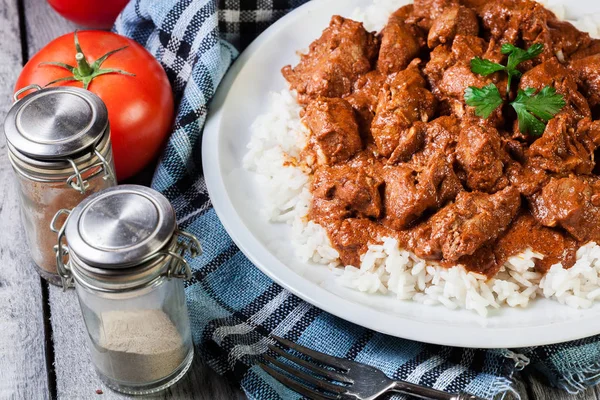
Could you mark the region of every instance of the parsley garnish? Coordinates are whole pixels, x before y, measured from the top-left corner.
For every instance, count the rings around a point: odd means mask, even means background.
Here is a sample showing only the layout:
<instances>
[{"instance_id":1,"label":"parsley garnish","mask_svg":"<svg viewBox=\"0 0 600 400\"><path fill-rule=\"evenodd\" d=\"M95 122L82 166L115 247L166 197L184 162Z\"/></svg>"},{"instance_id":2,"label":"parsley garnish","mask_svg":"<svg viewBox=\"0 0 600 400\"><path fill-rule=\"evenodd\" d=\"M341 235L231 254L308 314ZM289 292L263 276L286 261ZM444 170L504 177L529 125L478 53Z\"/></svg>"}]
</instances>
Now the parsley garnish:
<instances>
[{"instance_id":1,"label":"parsley garnish","mask_svg":"<svg viewBox=\"0 0 600 400\"><path fill-rule=\"evenodd\" d=\"M543 52L543 44L537 43L530 46L526 51L511 44L506 44L502 45L501 50L502 54L508 54L507 68L508 80L507 86L509 91L511 86L511 81L513 77L521 77L521 72L515 67L522 62L535 58Z\"/></svg>"},{"instance_id":2,"label":"parsley garnish","mask_svg":"<svg viewBox=\"0 0 600 400\"><path fill-rule=\"evenodd\" d=\"M551 119L564 107L566 103L562 95L556 93L554 88L547 86L535 95L535 89L529 87L524 90L519 90L516 99L510 104L517 113L519 124L519 129L522 133L539 136L543 134L547 122ZM509 93L513 76L517 78L523 74L516 67L522 62L533 59L542 53L544 45L537 43L525 50L510 44L504 44L501 49L502 54L509 55L506 66L478 57L471 59L471 71L484 76L500 71L504 71L508 74L507 93ZM475 114L485 119L489 117L493 111L503 104L503 99L495 84L491 83L481 89L471 86L466 89L464 96L466 104L475 108Z\"/></svg>"},{"instance_id":3,"label":"parsley garnish","mask_svg":"<svg viewBox=\"0 0 600 400\"><path fill-rule=\"evenodd\" d=\"M543 51L544 45L540 43L535 43L526 50L517 47L511 44L506 44L502 45L501 50L502 54L509 55L507 65L508 70L515 69L518 64L525 61L530 60L540 55Z\"/></svg>"},{"instance_id":4,"label":"parsley garnish","mask_svg":"<svg viewBox=\"0 0 600 400\"><path fill-rule=\"evenodd\" d=\"M475 111L476 115L487 119L492 112L503 103L503 100L498 89L495 84L491 83L482 88L472 87L468 87L465 91L465 100L467 105L475 107Z\"/></svg>"},{"instance_id":5,"label":"parsley garnish","mask_svg":"<svg viewBox=\"0 0 600 400\"><path fill-rule=\"evenodd\" d=\"M508 74L507 91L511 90L510 89L513 77L521 77L521 72L516 68L520 63L535 58L543 52L543 44L537 43L530 46L526 51L511 44L506 44L502 45L501 50L502 54L508 55L508 60L506 66L478 57L473 58L470 63L472 72L476 73L483 76L487 76L495 72L504 71Z\"/></svg>"},{"instance_id":6,"label":"parsley garnish","mask_svg":"<svg viewBox=\"0 0 600 400\"><path fill-rule=\"evenodd\" d=\"M471 60L470 64L471 68L471 71L480 75L487 76L495 72L502 71L506 71L506 67L500 64L492 62L492 61L478 57L476 57Z\"/></svg>"},{"instance_id":7,"label":"parsley garnish","mask_svg":"<svg viewBox=\"0 0 600 400\"><path fill-rule=\"evenodd\" d=\"M535 94L535 89L529 88L523 90L519 90L516 99L510 103L517 113L519 122L519 129L522 133L540 136L543 134L547 122L555 116L566 104L562 95L556 93L554 88L546 86L539 93Z\"/></svg>"},{"instance_id":8,"label":"parsley garnish","mask_svg":"<svg viewBox=\"0 0 600 400\"><path fill-rule=\"evenodd\" d=\"M539 93L535 94L535 88L527 88L524 90L519 90L516 99L510 104L517 113L519 124L519 129L522 133L539 136L543 134L547 122L555 116L566 104L562 95L556 93L554 88L546 86ZM501 96L496 86L492 82L483 88L469 87L465 90L465 100L467 105L475 107L475 114L486 119L493 111L503 103Z\"/></svg>"}]
</instances>

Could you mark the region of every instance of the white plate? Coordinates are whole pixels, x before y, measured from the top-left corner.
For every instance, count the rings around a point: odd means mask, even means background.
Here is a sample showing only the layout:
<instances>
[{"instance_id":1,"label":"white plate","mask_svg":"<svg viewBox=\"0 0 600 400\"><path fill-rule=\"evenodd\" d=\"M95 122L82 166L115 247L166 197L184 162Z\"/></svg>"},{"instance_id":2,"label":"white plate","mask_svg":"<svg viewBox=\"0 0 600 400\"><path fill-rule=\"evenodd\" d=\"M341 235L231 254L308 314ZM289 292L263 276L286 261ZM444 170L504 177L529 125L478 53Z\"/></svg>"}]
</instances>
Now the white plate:
<instances>
[{"instance_id":1,"label":"white plate","mask_svg":"<svg viewBox=\"0 0 600 400\"><path fill-rule=\"evenodd\" d=\"M248 47L235 63L220 86L211 106L204 133L202 148L204 172L209 192L216 211L226 230L246 256L268 276L301 298L326 311L346 320L389 335L431 343L455 346L489 348L534 346L576 339L600 333L600 304L586 310L575 310L546 299L534 300L527 309L505 309L485 319L470 311L452 311L440 306L426 306L412 302L399 301L383 295L365 295L336 285L333 281L333 273L326 267L302 263L296 257L290 242L290 227L284 224L272 224L260 218L260 196L255 176L242 168L242 159L247 151L246 146L250 138L250 126L256 117L266 111L268 93L288 87L280 73L281 66L297 63L296 50L307 48L310 42L318 37L334 13L349 17L356 6L366 7L373 0L314 0L290 13L273 25ZM569 4L569 18L600 10L600 5L594 0L580 0Z\"/></svg>"}]
</instances>

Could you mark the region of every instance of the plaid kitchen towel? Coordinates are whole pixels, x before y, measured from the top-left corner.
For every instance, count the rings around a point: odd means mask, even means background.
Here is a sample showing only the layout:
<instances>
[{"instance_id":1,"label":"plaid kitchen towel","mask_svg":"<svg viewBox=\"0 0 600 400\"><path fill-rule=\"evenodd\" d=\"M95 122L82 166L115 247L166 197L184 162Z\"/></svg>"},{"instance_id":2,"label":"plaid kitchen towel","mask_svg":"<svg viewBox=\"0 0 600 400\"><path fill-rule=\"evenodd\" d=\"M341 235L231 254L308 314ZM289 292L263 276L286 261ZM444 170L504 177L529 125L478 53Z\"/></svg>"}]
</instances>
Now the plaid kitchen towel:
<instances>
[{"instance_id":1,"label":"plaid kitchen towel","mask_svg":"<svg viewBox=\"0 0 600 400\"><path fill-rule=\"evenodd\" d=\"M271 332L324 352L377 366L389 376L453 392L466 391L490 399L513 391L511 384L512 373L528 365L545 375L550 383L573 393L600 382L600 336L558 345L527 349L517 352L504 349L484 350L443 347L389 337L346 322L306 303L267 278L242 254L228 236L212 208L203 177L200 150L202 130L210 101L226 71L242 48L271 23L305 0L133 0L117 20L115 30L140 42L161 62L168 75L177 99L178 111L173 132L154 177L153 187L167 196L175 207L180 226L200 238L205 254L192 262L194 273L186 288L194 339L199 352L213 369L239 383L250 399L292 399L301 397L279 384L254 364L255 357L266 350L267 337Z\"/></svg>"}]
</instances>

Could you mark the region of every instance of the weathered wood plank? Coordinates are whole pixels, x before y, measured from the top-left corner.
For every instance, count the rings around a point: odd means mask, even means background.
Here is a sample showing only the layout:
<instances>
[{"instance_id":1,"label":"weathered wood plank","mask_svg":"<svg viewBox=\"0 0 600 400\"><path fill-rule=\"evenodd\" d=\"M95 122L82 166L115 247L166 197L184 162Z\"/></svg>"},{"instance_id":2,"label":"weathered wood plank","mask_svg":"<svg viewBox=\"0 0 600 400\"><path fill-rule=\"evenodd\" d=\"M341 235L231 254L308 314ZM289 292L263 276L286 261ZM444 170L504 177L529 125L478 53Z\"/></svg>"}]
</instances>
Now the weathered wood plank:
<instances>
[{"instance_id":1,"label":"weathered wood plank","mask_svg":"<svg viewBox=\"0 0 600 400\"><path fill-rule=\"evenodd\" d=\"M87 348L85 329L76 295L72 290L64 294L59 288L50 287L51 322L53 335L58 398L88 398L96 396L96 389L103 390L103 400L127 398L106 388L95 374ZM242 398L240 390L202 364L201 357L196 356L193 366L186 376L176 385L155 398L197 399L220 400ZM45 1L35 0L24 0L29 51L30 57L55 37L73 31L77 26L57 15Z\"/></svg>"},{"instance_id":2,"label":"weathered wood plank","mask_svg":"<svg viewBox=\"0 0 600 400\"><path fill-rule=\"evenodd\" d=\"M30 260L24 233L21 226L18 193L12 169L9 163L4 135L0 134L0 263L0 336L0 398L49 398L45 353L44 321L42 309L41 282ZM0 120L2 122L12 102L12 89L22 65L22 59L17 0L0 0L0 55Z\"/></svg>"},{"instance_id":3,"label":"weathered wood plank","mask_svg":"<svg viewBox=\"0 0 600 400\"><path fill-rule=\"evenodd\" d=\"M29 47L28 52L30 58L49 42L59 36L73 31L78 28L83 29L63 18L51 8L47 1L37 0L23 0L25 10L26 20L27 42Z\"/></svg>"}]
</instances>

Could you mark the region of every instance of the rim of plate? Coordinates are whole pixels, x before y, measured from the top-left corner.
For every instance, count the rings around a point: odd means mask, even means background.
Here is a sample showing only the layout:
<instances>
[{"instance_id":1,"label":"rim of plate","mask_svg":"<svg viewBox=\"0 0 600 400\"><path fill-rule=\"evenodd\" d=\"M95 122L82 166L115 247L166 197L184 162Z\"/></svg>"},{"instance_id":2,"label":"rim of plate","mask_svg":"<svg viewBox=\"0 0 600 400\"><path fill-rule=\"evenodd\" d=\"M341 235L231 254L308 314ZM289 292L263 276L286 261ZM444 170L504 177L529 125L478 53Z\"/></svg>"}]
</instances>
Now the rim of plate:
<instances>
[{"instance_id":1,"label":"rim of plate","mask_svg":"<svg viewBox=\"0 0 600 400\"><path fill-rule=\"evenodd\" d=\"M340 0L313 0L295 9L274 23L252 42L232 65L220 84L210 105L202 140L202 160L204 175L209 195L216 213L228 234L247 258L272 280L307 302L335 316L369 329L400 338L441 345L474 348L512 348L544 345L579 339L600 333L600 319L595 314L574 320L569 320L524 327L497 327L449 325L442 322L422 322L395 314L389 314L370 306L342 298L297 273L277 259L250 231L232 204L223 176L219 153L220 130L223 106L236 79L246 64L268 40L296 19L322 8L325 4ZM557 306L564 307L556 301ZM366 4L373 1L365 0Z\"/></svg>"}]
</instances>

